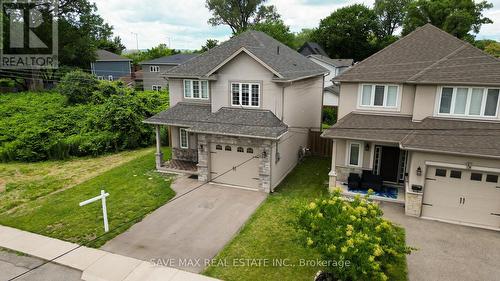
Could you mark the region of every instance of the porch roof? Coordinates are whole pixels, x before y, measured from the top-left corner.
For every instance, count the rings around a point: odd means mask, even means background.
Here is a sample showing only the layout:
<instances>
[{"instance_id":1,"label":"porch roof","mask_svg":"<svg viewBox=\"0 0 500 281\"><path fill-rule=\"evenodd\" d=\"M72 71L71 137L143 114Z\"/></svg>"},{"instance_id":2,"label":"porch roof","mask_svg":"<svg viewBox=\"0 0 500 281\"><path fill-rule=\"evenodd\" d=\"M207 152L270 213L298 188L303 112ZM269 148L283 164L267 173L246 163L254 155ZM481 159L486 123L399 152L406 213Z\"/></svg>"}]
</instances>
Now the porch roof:
<instances>
[{"instance_id":1,"label":"porch roof","mask_svg":"<svg viewBox=\"0 0 500 281\"><path fill-rule=\"evenodd\" d=\"M495 122L449 119L429 117L419 122L412 122L412 118L407 116L397 116L351 113L344 117L336 124L321 135L326 138L374 141L397 143L402 149L431 152L496 158L500 158L500 122Z\"/></svg>"},{"instance_id":2,"label":"porch roof","mask_svg":"<svg viewBox=\"0 0 500 281\"><path fill-rule=\"evenodd\" d=\"M271 111L267 110L254 109L232 108L224 107L203 121L196 124L188 130L192 132L236 136L241 136L253 138L277 139L288 130L288 126L276 117Z\"/></svg>"},{"instance_id":3,"label":"porch roof","mask_svg":"<svg viewBox=\"0 0 500 281\"><path fill-rule=\"evenodd\" d=\"M174 106L165 111L163 111L143 121L143 122L148 124L181 126L186 127L190 127L199 122L206 120L210 116L211 112L210 105L208 104L203 104L189 103L179 102Z\"/></svg>"},{"instance_id":4,"label":"porch roof","mask_svg":"<svg viewBox=\"0 0 500 281\"><path fill-rule=\"evenodd\" d=\"M322 134L322 137L328 138L347 139L354 139L372 141L376 141L394 143L400 143L411 131L415 127L415 123L412 122L412 118L408 116L398 116L351 113L341 119L333 126Z\"/></svg>"}]
</instances>

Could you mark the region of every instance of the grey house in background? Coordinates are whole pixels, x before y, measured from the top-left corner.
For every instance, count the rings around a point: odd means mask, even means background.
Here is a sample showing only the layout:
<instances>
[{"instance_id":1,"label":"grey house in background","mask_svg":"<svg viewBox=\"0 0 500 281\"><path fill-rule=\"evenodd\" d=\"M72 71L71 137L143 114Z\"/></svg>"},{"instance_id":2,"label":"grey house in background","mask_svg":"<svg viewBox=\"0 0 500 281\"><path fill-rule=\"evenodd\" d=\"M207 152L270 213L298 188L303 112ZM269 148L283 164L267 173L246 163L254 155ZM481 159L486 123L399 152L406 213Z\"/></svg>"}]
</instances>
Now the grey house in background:
<instances>
[{"instance_id":1,"label":"grey house in background","mask_svg":"<svg viewBox=\"0 0 500 281\"><path fill-rule=\"evenodd\" d=\"M315 55L319 55L323 56L328 57L328 55L324 50L318 43L312 42L307 42L298 49L298 51L299 53L305 56Z\"/></svg>"},{"instance_id":2,"label":"grey house in background","mask_svg":"<svg viewBox=\"0 0 500 281\"><path fill-rule=\"evenodd\" d=\"M159 90L167 88L168 82L161 74L172 68L189 60L194 57L198 56L198 54L175 54L177 55L167 56L151 60L142 62L140 63L142 67L143 73L143 80L144 90Z\"/></svg>"},{"instance_id":3,"label":"grey house in background","mask_svg":"<svg viewBox=\"0 0 500 281\"><path fill-rule=\"evenodd\" d=\"M105 50L97 50L97 58L95 62L91 63L91 68L92 74L96 75L100 80L108 80L113 81L117 80L122 77L131 77L131 60L127 58L110 52Z\"/></svg>"}]
</instances>

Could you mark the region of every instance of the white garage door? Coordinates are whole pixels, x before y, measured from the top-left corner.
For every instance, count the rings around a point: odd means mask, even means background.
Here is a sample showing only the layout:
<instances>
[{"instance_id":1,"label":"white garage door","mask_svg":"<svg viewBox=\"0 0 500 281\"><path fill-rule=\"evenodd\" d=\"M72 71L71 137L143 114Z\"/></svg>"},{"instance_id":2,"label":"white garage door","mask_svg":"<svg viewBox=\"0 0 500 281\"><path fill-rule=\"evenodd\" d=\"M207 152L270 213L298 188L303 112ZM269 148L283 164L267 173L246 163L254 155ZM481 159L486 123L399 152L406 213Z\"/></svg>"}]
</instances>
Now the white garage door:
<instances>
[{"instance_id":1,"label":"white garage door","mask_svg":"<svg viewBox=\"0 0 500 281\"><path fill-rule=\"evenodd\" d=\"M211 151L211 174L212 182L240 186L249 188L258 189L259 185L259 163L260 159L255 157L258 155L258 150L253 147L233 145L218 143L212 143L210 147Z\"/></svg>"},{"instance_id":2,"label":"white garage door","mask_svg":"<svg viewBox=\"0 0 500 281\"><path fill-rule=\"evenodd\" d=\"M456 169L441 167L428 167L427 171L422 210L422 216L427 217L481 225L497 228L500 228L500 188L499 175L494 173Z\"/></svg>"}]
</instances>

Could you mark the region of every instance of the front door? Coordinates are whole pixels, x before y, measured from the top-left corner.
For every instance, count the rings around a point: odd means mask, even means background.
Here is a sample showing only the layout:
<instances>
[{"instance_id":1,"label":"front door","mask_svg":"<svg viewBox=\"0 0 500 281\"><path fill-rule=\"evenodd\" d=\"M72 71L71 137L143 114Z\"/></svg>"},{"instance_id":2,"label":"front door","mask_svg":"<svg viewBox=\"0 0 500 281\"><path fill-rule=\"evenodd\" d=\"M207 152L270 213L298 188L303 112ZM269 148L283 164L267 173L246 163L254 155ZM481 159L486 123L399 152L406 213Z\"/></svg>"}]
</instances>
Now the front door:
<instances>
[{"instance_id":1,"label":"front door","mask_svg":"<svg viewBox=\"0 0 500 281\"><path fill-rule=\"evenodd\" d=\"M379 174L384 181L394 182L398 182L398 175L400 156L400 150L398 147L382 146L380 158L380 169Z\"/></svg>"}]
</instances>

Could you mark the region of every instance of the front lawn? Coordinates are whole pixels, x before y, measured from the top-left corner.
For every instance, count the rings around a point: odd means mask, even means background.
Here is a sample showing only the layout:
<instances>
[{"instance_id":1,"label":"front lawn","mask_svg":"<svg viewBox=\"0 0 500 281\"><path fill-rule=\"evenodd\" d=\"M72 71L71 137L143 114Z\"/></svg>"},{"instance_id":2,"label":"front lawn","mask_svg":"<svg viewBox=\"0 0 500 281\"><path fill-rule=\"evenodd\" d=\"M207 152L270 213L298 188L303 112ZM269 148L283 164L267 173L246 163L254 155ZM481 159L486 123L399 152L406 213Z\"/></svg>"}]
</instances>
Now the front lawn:
<instances>
[{"instance_id":1,"label":"front lawn","mask_svg":"<svg viewBox=\"0 0 500 281\"><path fill-rule=\"evenodd\" d=\"M329 159L321 158L309 158L301 164L280 184L275 193L271 194L248 221L241 231L217 256L215 260L222 260L227 262L227 266L212 265L205 270L204 274L229 281L234 280L312 280L316 272L322 268L318 266L300 266L300 260L312 260L321 259L318 253L311 249L302 246L298 240L300 236L296 231L291 222L296 218L298 208L318 197L328 195L327 188L328 174L331 163ZM242 266L241 259L273 260L278 259L282 260L286 259L286 263L293 266ZM403 259L397 269L392 275L390 280L407 280L406 269L406 259ZM233 267L233 260L237 261ZM400 234L404 236L404 231Z\"/></svg>"},{"instance_id":2,"label":"front lawn","mask_svg":"<svg viewBox=\"0 0 500 281\"><path fill-rule=\"evenodd\" d=\"M76 243L85 243L104 233L101 203L97 202L83 207L78 207L80 202L100 194L100 190L103 189L110 194L107 201L110 229L120 226L116 231L110 232L87 246L98 247L127 229L146 215L162 205L175 195L170 186L172 178L155 172L154 149L142 150L137 158L111 169L63 191L51 193L33 200L23 200L30 197L32 193L37 194L36 189L44 189L45 185L52 186L57 179L49 180L39 186L32 192L21 192L17 193L20 197L11 200L24 202L15 208L4 208L0 213L0 224ZM62 180L55 185L60 187L76 180L71 178ZM24 189L26 185L16 184L12 187ZM112 165L111 158L107 158L107 164ZM5 165L11 164L4 164L3 171L8 170ZM166 149L165 153L167 157L170 151ZM94 173L92 170L83 172ZM97 165L96 169L103 169ZM59 173L55 169L53 173ZM74 174L75 178L80 175Z\"/></svg>"}]
</instances>

